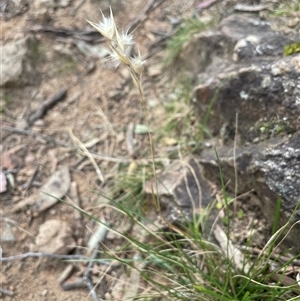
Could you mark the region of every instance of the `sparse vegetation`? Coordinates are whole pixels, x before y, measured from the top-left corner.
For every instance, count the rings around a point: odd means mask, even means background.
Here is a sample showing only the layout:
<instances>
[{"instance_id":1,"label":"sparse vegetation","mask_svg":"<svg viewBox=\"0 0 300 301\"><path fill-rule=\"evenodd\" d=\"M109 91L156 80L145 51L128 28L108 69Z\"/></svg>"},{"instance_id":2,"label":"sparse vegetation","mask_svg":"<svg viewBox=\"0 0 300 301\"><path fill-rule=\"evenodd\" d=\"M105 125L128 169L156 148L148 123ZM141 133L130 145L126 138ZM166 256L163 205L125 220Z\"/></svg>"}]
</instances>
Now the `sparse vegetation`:
<instances>
[{"instance_id":1,"label":"sparse vegetation","mask_svg":"<svg viewBox=\"0 0 300 301\"><path fill-rule=\"evenodd\" d=\"M160 203L158 189L159 177L174 160L183 163L184 155L192 155L206 147L212 149L213 139L201 145L205 137L213 138L207 127L217 105L218 87L202 109L206 111L201 121L194 111L191 96L194 82L177 74L169 86L157 71L147 75L160 83L158 88L149 85L143 90L143 68L145 62L130 32L119 31L111 9L110 15L98 23L88 22L106 38L111 51L110 58L115 66L125 65L119 82L111 70L105 74L107 66L88 69L95 63L95 58L78 56L72 52L77 38L96 44L95 35L88 30L69 30L67 41L62 48L44 51L42 44L43 32L33 50L36 62L46 64L39 68L44 84L1 96L0 113L5 113L4 128L13 132L8 147L3 145L3 151L12 150L5 159L9 168L2 170L4 176L10 176L9 191L4 197L2 222L15 227L18 223L5 217L11 215L24 229L22 239L10 248L3 247L4 261L45 256L40 253L25 253L33 244L39 224L52 218L66 222L75 241L72 255L45 254L50 258L72 261L72 268L77 267L74 289L65 299L52 295L57 300L99 300L101 290L101 300L197 301L201 300L218 301L285 301L300 300L300 254L291 255L289 250L281 248L283 240L298 222L294 223L293 214L285 225L279 223L282 199L278 197L274 223L268 238L264 236L256 240L255 236L263 234L256 229L258 210L247 212L247 199L230 189L231 183L225 182L217 151L215 151L217 179L211 186L215 197L207 207L191 208L188 217L172 197L165 192ZM40 289L29 295L32 300L48 294L52 298L50 290L57 287L57 280L53 276L52 287L40 286L40 276L58 269L46 268L41 264L42 273L35 271L32 262L25 262L21 272L18 266L4 266L3 273L10 269L4 287L16 287L17 298L21 299L35 284ZM46 172L47 176L63 165L70 171L70 187L66 189L66 200L41 214L30 210L35 192L41 194ZM195 17L184 21L167 44L165 65L172 67L184 46L193 36L217 22L218 18L206 23ZM293 133L292 119L277 117L259 119L250 130L262 140ZM26 124L27 119L35 108L51 99L52 92L62 85L68 90L67 101L47 110L47 118L42 117L33 124ZM282 0L274 11L274 16L294 16L299 10L299 0L288 2ZM170 197L170 203L182 216L171 223L164 211L164 197ZM148 34L144 28L143 47L147 48L148 39L157 47L156 34L165 38L165 32L157 30ZM80 1L79 7L69 7L72 17L79 11L89 11L93 1ZM54 27L65 22L54 23L56 16L62 16L62 8L51 9ZM16 151L21 158L18 168L10 167L18 158L14 158ZM153 103L147 101L145 95L152 97L150 89L155 91ZM243 225L244 232L240 235L237 225ZM96 243L91 248L89 241L91 235ZM189 191L189 183L187 179L184 188ZM88 287L78 291L78 284ZM119 296L111 294L120 288ZM151 64L152 48L148 57ZM152 16L147 19L151 27ZM232 162L236 163L234 150ZM27 195L28 203L22 202ZM60 178L54 185L64 181ZM220 5L221 0L211 6ZM6 290L13 295L14 290ZM14 256L15 252L24 254ZM72 32L76 35L73 41Z\"/></svg>"},{"instance_id":2,"label":"sparse vegetation","mask_svg":"<svg viewBox=\"0 0 300 301\"><path fill-rule=\"evenodd\" d=\"M7 107L10 103L11 101L11 97L8 95L2 95L2 91L1 93L0 106L0 113L4 113Z\"/></svg>"},{"instance_id":3,"label":"sparse vegetation","mask_svg":"<svg viewBox=\"0 0 300 301\"><path fill-rule=\"evenodd\" d=\"M295 16L296 17L298 16L299 18L300 8L300 4L298 0L286 1L283 0L276 2L274 7L271 11L270 9L270 16L286 16L291 17Z\"/></svg>"},{"instance_id":4,"label":"sparse vegetation","mask_svg":"<svg viewBox=\"0 0 300 301\"><path fill-rule=\"evenodd\" d=\"M166 66L171 66L176 60L180 54L184 44L191 40L192 37L196 34L211 26L217 21L215 19L212 23L212 21L209 23L205 23L202 21L196 16L195 18L186 20L185 21L181 27L176 31L174 35L169 41L167 44L167 54L165 58L164 62Z\"/></svg>"},{"instance_id":5,"label":"sparse vegetation","mask_svg":"<svg viewBox=\"0 0 300 301\"><path fill-rule=\"evenodd\" d=\"M201 215L194 212L192 221L185 217L186 223L174 225L162 220L162 225L158 226L156 221L150 220L143 211L137 210L130 206L128 202L123 202L129 198L135 201L142 198L142 188L144 176L134 171L139 178L131 177L131 171L124 177L123 186L125 197L114 203L116 210L131 220L135 227L140 227L139 236L123 235L124 243L132 246L130 253L136 255L131 259L120 259L119 255L109 254L115 259L130 268L132 274L138 272L139 276L151 287L147 294L140 294L132 296L139 299L162 300L222 300L227 301L274 300L295 300L295 295L299 290L297 284L287 285L283 280L284 276L283 272L296 257L279 264L282 254L273 252L280 246L281 233L292 225L288 224L277 230L280 206L277 206L276 220L273 229L274 233L262 251L255 258L247 253L251 247L245 249L244 254L233 247L230 241L230 237L232 213L231 206L235 199L228 198L222 172L220 167L220 177L222 188L221 196L223 205L221 209L224 213L223 219L226 229L224 236L225 242L219 242L220 246L209 239L200 227L212 208L207 208ZM126 54L125 40L133 41L131 35L119 36L111 13L110 19L103 16L104 21L98 25L90 23L110 41L113 53L112 58L118 60L128 66L131 72L134 83L140 92L143 104L145 103L140 79L141 73L135 73L133 62ZM164 131L168 133L175 131L177 139L185 132L185 125L190 129L191 113L187 101L190 92L189 85L180 87L165 105L165 109L171 111L171 118L165 121ZM173 46L173 52L168 62L171 63L178 54L183 44L187 40L204 25L194 21L179 31L171 42ZM209 111L204 121L204 128L209 118ZM244 213L240 211L237 218L242 218ZM147 117L147 107L143 105L144 111ZM150 132L149 134L152 151L153 147ZM154 151L152 159L154 164Z\"/></svg>"}]
</instances>

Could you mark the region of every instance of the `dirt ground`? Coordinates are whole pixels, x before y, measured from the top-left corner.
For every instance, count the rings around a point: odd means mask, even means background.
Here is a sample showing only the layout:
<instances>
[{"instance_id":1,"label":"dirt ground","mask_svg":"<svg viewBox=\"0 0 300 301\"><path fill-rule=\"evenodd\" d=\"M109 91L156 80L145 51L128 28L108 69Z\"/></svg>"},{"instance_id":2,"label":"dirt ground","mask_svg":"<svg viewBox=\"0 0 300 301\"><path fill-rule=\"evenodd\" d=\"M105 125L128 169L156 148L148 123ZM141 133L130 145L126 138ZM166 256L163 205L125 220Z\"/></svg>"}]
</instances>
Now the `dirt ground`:
<instances>
[{"instance_id":1,"label":"dirt ground","mask_svg":"<svg viewBox=\"0 0 300 301\"><path fill-rule=\"evenodd\" d=\"M69 166L72 181L76 182L81 207L87 209L96 205L99 196L96 192L103 191L105 185L100 182L88 158L79 156L72 148L73 144L68 129L83 143L98 140L89 150L107 157L108 159L96 160L107 182L115 178L119 163L108 158L121 158L132 160L126 146L126 130L131 123L144 124L144 117L138 94L131 82L129 72L122 65L116 70L106 58L88 57L79 52L76 44L81 39L74 36L65 38L56 33L32 32L37 26L71 29L91 29L86 20L96 21L101 20L100 7L107 16L110 1L74 0L66 7L53 8L36 6L39 1L27 2L1 1L2 5L7 5L1 24L2 43L5 44L33 34L39 43L39 49L36 55L37 68L40 85L5 89L4 94L9 96L10 101L1 117L2 126L16 127L44 101L54 96L61 89L67 89L67 96L30 127L30 131L42 134L38 137L2 130L1 152L11 150L21 163L20 167L14 176L15 188L9 187L8 191L1 195L1 207L2 227L5 228L3 218L10 218L19 225L12 228L14 240L11 244L2 244L3 257L37 250L34 243L40 225L46 221L57 217L74 227L73 210L69 207L59 203L33 219L29 206L16 213L12 212L15 205L29 196L33 195L58 168L65 165ZM88 290L84 288L67 291L62 290L57 279L68 264L40 261L34 257L21 261L1 263L1 288L14 292L13 297L3 293L2 300L54 300L91 300ZM162 1L158 7L145 15L146 19L139 22L134 35L142 55L148 55L144 79L145 96L156 103L157 109L151 111L151 118L157 118L161 112L160 103L166 95L165 83L168 81L160 71L160 62L163 55L160 43L150 49L150 45L160 37L159 33L168 34L173 30L170 19L190 16L193 12L193 1ZM139 15L147 2L139 0L130 1L111 1L111 5L119 27L124 28ZM148 147L142 142L148 140L143 135L137 138L137 158L143 158L143 148ZM32 182L29 188L24 186L31 178ZM84 228L89 224L87 219L82 222ZM83 237L76 237L78 245ZM150 66L154 75L148 75ZM103 298L108 288L103 288Z\"/></svg>"},{"instance_id":2,"label":"dirt ground","mask_svg":"<svg viewBox=\"0 0 300 301\"><path fill-rule=\"evenodd\" d=\"M8 15L3 14L1 22L1 43L5 44L29 35L35 36L39 45L36 58L39 85L5 89L3 93L9 96L10 101L1 115L2 134L1 149L2 153L10 151L20 163L17 172L13 173L14 181L14 188L9 185L8 191L1 195L1 221L4 228L6 217L14 221L18 225L12 228L13 242L2 244L3 257L10 256L36 250L35 239L40 225L50 219L59 218L75 228L74 210L61 202L34 217L29 207L25 206L17 212L13 211L21 201L35 194L38 190L56 170L63 166L69 166L72 182L76 182L81 207L101 217L101 210L93 208L103 201L96 192L106 194L108 185L116 179L120 165L128 165L134 159L145 159L145 152L149 159L147 135L137 135L134 155L128 149L126 136L131 124L146 124L138 93L132 83L129 72L122 65L116 69L106 57L100 58L84 55L76 46L83 37L77 34L68 36L40 28L54 28L84 30L92 30L85 20L97 21L101 19L100 7L107 15L109 6L108 1L84 0L74 0L66 7L51 8L37 5L40 1L7 1L1 0L1 5L7 4ZM162 60L164 56L164 45L162 37L172 33L177 20L193 16L198 1L167 0L153 2L161 4L144 15L134 28L134 36L141 52L147 59L144 76L145 98L151 103L150 114L150 123L157 127L164 118L163 102L169 97L171 83L174 82L162 68ZM3 300L21 300L74 301L92 300L86 287L65 291L61 287L57 279L66 267L67 263L29 258L22 261L17 260L1 263L1 288L14 292L13 297L3 293ZM146 4L152 1L129 0L127 1L110 1L119 27L124 29L139 16ZM62 89L66 89L68 95L27 129L22 128L24 120L39 107L42 102L55 96ZM74 149L75 144L72 134L83 143L89 144L89 151L102 156L95 159L105 179L105 183L101 182L89 158L81 155ZM117 299L108 282L101 285L101 299ZM89 226L89 219L83 218L80 233L86 233ZM82 251L84 234L76 236L76 243ZM112 279L120 277L117 272L111 274ZM163 147L158 143L158 152L163 151ZM98 35L90 35L91 39L99 39ZM7 129L20 128L20 132ZM90 45L106 45L102 42ZM68 192L67 197L72 198ZM95 271L96 278L99 273Z\"/></svg>"}]
</instances>

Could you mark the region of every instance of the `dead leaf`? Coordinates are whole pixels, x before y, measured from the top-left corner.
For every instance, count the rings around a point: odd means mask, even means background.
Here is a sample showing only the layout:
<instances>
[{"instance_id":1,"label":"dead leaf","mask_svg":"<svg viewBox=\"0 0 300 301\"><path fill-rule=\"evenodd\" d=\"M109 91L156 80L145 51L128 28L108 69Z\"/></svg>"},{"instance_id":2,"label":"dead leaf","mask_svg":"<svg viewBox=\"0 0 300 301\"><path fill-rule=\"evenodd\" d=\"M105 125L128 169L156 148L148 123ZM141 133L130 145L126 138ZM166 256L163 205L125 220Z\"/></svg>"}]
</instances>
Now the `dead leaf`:
<instances>
[{"instance_id":1,"label":"dead leaf","mask_svg":"<svg viewBox=\"0 0 300 301\"><path fill-rule=\"evenodd\" d=\"M36 200L32 207L31 211L36 215L52 206L61 198L66 194L69 189L71 180L70 179L70 174L67 165L56 172L51 176L46 184L42 186L39 192Z\"/></svg>"}]
</instances>

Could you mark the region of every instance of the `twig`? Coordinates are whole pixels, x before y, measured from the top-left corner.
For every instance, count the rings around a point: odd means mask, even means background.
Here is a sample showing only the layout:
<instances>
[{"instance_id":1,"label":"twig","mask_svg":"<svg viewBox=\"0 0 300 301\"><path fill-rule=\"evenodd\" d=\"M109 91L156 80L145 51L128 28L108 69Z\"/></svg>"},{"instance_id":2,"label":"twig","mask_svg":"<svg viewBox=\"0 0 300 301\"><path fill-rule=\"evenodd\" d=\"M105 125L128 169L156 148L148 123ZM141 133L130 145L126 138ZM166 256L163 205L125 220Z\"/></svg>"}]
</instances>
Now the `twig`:
<instances>
[{"instance_id":1,"label":"twig","mask_svg":"<svg viewBox=\"0 0 300 301\"><path fill-rule=\"evenodd\" d=\"M128 32L132 30L133 28L137 26L137 24L141 23L145 15L153 9L159 6L165 0L150 0L144 7L140 13L134 20L129 23L128 28Z\"/></svg>"},{"instance_id":2,"label":"twig","mask_svg":"<svg viewBox=\"0 0 300 301\"><path fill-rule=\"evenodd\" d=\"M0 220L2 220L12 225L17 228L21 231L32 237L34 237L34 235L21 227L22 226L19 226L17 222L9 218L5 217L1 215L0 216ZM0 257L1 259L1 255Z\"/></svg>"},{"instance_id":3,"label":"twig","mask_svg":"<svg viewBox=\"0 0 300 301\"><path fill-rule=\"evenodd\" d=\"M0 293L4 295L13 296L14 294L14 292L10 290L4 289L0 287Z\"/></svg>"},{"instance_id":4,"label":"twig","mask_svg":"<svg viewBox=\"0 0 300 301\"><path fill-rule=\"evenodd\" d=\"M31 252L27 252L29 253L20 254L12 256L6 257L2 257L0 258L0 262L13 261L11 260L25 259L31 257L39 257L37 258L43 257L57 259L79 260L89 260L89 257L88 257L81 255L62 255L50 253Z\"/></svg>"},{"instance_id":5,"label":"twig","mask_svg":"<svg viewBox=\"0 0 300 301\"><path fill-rule=\"evenodd\" d=\"M82 216L81 211L76 208L78 208L82 207L80 205L80 200L78 194L77 183L74 181L72 181L70 185L70 198L69 196L70 201L74 203L75 205L74 209L73 207L73 211L74 231L74 236L77 237L81 237L82 231L83 231L82 224Z\"/></svg>"},{"instance_id":6,"label":"twig","mask_svg":"<svg viewBox=\"0 0 300 301\"><path fill-rule=\"evenodd\" d=\"M99 33L98 33L93 30L75 30L64 28L58 28L47 26L36 26L29 29L29 30L34 33L43 33L57 36L61 38L66 38L70 37L82 40L86 42L95 43L99 43L104 41L105 40L103 36L99 36Z\"/></svg>"},{"instance_id":7,"label":"twig","mask_svg":"<svg viewBox=\"0 0 300 301\"><path fill-rule=\"evenodd\" d=\"M91 240L93 240L93 237L96 237L97 241L96 245L94 245L94 249L92 255L90 259L87 267L83 275L83 280L86 284L94 301L98 301L98 299L93 285L89 277L89 274L95 261L94 260L97 256L100 245L101 242L105 239L107 232L107 227L103 228L103 224L99 224L97 231L94 233L89 242L89 245Z\"/></svg>"},{"instance_id":8,"label":"twig","mask_svg":"<svg viewBox=\"0 0 300 301\"><path fill-rule=\"evenodd\" d=\"M272 260L279 260L283 262L291 261L291 265L298 266L300 267L300 259L293 259L292 261L292 257L276 254L272 253L270 254L266 252L263 252L264 254L269 256ZM237 247L244 251L245 251L254 255L258 255L262 253L262 250L256 247L253 247L245 246L242 245Z\"/></svg>"},{"instance_id":9,"label":"twig","mask_svg":"<svg viewBox=\"0 0 300 301\"><path fill-rule=\"evenodd\" d=\"M31 124L35 121L39 119L45 115L47 111L60 101L64 99L67 93L67 89L63 88L53 97L43 102L34 113L30 115L28 119L28 123Z\"/></svg>"},{"instance_id":10,"label":"twig","mask_svg":"<svg viewBox=\"0 0 300 301\"><path fill-rule=\"evenodd\" d=\"M238 170L237 165L236 152L237 148L238 132L238 113L236 113L235 131L234 143L233 150L234 162L233 160L234 167L235 185L235 198L237 197L238 193ZM236 202L234 202L234 216L236 216ZM235 228L235 222L234 224L234 230Z\"/></svg>"},{"instance_id":11,"label":"twig","mask_svg":"<svg viewBox=\"0 0 300 301\"><path fill-rule=\"evenodd\" d=\"M98 243L96 248L95 248L92 256L85 271L83 276L83 280L86 284L94 301L98 301L98 299L96 293L94 289L94 287L89 277L89 273L92 268L93 264L94 264L94 260L92 259L95 259L98 253L98 248L99 250L100 243Z\"/></svg>"},{"instance_id":12,"label":"twig","mask_svg":"<svg viewBox=\"0 0 300 301\"><path fill-rule=\"evenodd\" d=\"M80 208L80 201L78 196L77 183L74 181L72 181L70 187L70 197L73 202L76 206L76 207ZM75 220L75 221L79 223L82 217L80 211L74 208L73 216Z\"/></svg>"},{"instance_id":13,"label":"twig","mask_svg":"<svg viewBox=\"0 0 300 301\"><path fill-rule=\"evenodd\" d=\"M29 130L23 130L8 126L2 125L2 130L24 135L34 137L38 137L44 140L49 143L67 148L74 150L75 150L75 147L59 142L57 142L54 138L50 137L37 133L33 132Z\"/></svg>"},{"instance_id":14,"label":"twig","mask_svg":"<svg viewBox=\"0 0 300 301\"><path fill-rule=\"evenodd\" d=\"M208 8L218 1L219 0L206 0L208 1L203 1L197 5L196 10L199 10L197 11Z\"/></svg>"},{"instance_id":15,"label":"twig","mask_svg":"<svg viewBox=\"0 0 300 301\"><path fill-rule=\"evenodd\" d=\"M89 278L84 276L83 279L83 280L86 284L86 286L87 286L94 301L99 301L98 297L97 296L92 283L90 279Z\"/></svg>"},{"instance_id":16,"label":"twig","mask_svg":"<svg viewBox=\"0 0 300 301\"><path fill-rule=\"evenodd\" d=\"M31 186L36 175L39 167L37 165L32 175L25 184L22 185L23 190L24 188L23 195L24 197L25 195L26 194L28 190Z\"/></svg>"},{"instance_id":17,"label":"twig","mask_svg":"<svg viewBox=\"0 0 300 301\"><path fill-rule=\"evenodd\" d=\"M134 132L134 123L130 122L127 127L126 136L126 138L127 150L130 158L134 158L135 157L135 153Z\"/></svg>"},{"instance_id":18,"label":"twig","mask_svg":"<svg viewBox=\"0 0 300 301\"><path fill-rule=\"evenodd\" d=\"M75 15L75 14L80 7L84 4L86 0L82 0L78 5L71 10L71 15Z\"/></svg>"},{"instance_id":19,"label":"twig","mask_svg":"<svg viewBox=\"0 0 300 301\"><path fill-rule=\"evenodd\" d=\"M60 275L57 279L58 283L62 285L71 275L74 269L74 264L69 264Z\"/></svg>"},{"instance_id":20,"label":"twig","mask_svg":"<svg viewBox=\"0 0 300 301\"><path fill-rule=\"evenodd\" d=\"M86 286L85 282L84 282L83 278L77 277L72 277L65 282L61 284L61 288L65 291L75 289L81 288L85 288Z\"/></svg>"},{"instance_id":21,"label":"twig","mask_svg":"<svg viewBox=\"0 0 300 301\"><path fill-rule=\"evenodd\" d=\"M238 11L249 12L258 12L263 10L267 10L268 8L268 6L266 5L251 5L241 4L237 4L236 6L235 4L234 10Z\"/></svg>"},{"instance_id":22,"label":"twig","mask_svg":"<svg viewBox=\"0 0 300 301\"><path fill-rule=\"evenodd\" d=\"M71 129L69 129L69 134L71 138L74 142L82 151L86 157L88 157L97 173L99 179L103 184L105 181L101 171L98 166L94 159L91 155L87 148L85 146L73 133Z\"/></svg>"}]
</instances>

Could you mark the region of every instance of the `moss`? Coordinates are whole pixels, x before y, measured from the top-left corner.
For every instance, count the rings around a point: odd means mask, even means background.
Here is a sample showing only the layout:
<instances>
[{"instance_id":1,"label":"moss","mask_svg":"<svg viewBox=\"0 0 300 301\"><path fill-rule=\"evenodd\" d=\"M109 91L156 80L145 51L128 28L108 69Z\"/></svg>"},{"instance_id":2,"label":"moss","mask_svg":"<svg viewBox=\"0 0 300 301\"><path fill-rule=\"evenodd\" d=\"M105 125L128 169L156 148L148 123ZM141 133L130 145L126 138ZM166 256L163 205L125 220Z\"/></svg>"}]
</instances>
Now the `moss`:
<instances>
[{"instance_id":1,"label":"moss","mask_svg":"<svg viewBox=\"0 0 300 301\"><path fill-rule=\"evenodd\" d=\"M45 59L45 52L38 40L37 40L34 38L33 38L29 40L29 46L31 55L31 59L35 62L33 63L39 63L44 61Z\"/></svg>"},{"instance_id":2,"label":"moss","mask_svg":"<svg viewBox=\"0 0 300 301\"><path fill-rule=\"evenodd\" d=\"M0 113L4 113L4 112L9 104L11 103L12 99L10 96L6 95L4 95L0 100Z\"/></svg>"},{"instance_id":3,"label":"moss","mask_svg":"<svg viewBox=\"0 0 300 301\"><path fill-rule=\"evenodd\" d=\"M295 53L299 53L300 51L300 42L295 42L297 43L293 43L291 44L285 45L284 50L284 55L287 56L291 55Z\"/></svg>"},{"instance_id":4,"label":"moss","mask_svg":"<svg viewBox=\"0 0 300 301\"><path fill-rule=\"evenodd\" d=\"M261 141L272 137L275 137L281 134L287 133L291 133L293 130L293 128L290 122L287 118L279 119L275 117L268 118L270 119L265 118L258 120L255 124L250 130L250 132L254 138L253 140Z\"/></svg>"}]
</instances>

